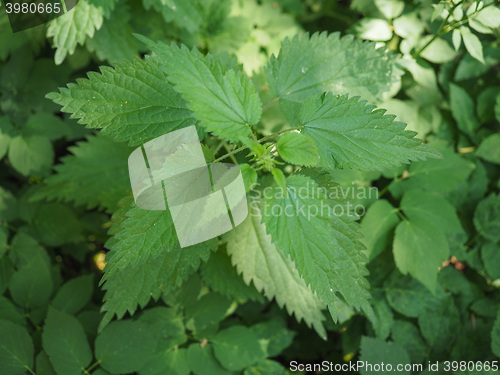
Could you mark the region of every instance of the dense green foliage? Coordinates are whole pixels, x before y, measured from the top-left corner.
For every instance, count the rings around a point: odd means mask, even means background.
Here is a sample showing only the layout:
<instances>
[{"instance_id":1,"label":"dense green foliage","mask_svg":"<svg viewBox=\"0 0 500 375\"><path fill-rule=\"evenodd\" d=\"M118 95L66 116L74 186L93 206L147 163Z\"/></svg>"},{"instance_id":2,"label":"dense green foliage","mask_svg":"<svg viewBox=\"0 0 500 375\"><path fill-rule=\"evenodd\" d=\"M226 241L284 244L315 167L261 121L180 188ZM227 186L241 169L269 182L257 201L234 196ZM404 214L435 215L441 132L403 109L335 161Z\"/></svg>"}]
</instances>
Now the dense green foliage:
<instances>
[{"instance_id":1,"label":"dense green foliage","mask_svg":"<svg viewBox=\"0 0 500 375\"><path fill-rule=\"evenodd\" d=\"M500 9L495 1L354 0L349 4L334 0L81 0L72 11L44 25L12 35L4 7L0 14L0 374L75 375L133 374L147 375L288 374L291 361L302 363L365 361L370 363L423 364L425 368L401 371L407 374L497 374L490 365L500 359ZM247 191L250 214L244 222L225 235L182 249L169 211L146 211L134 205L126 160L135 148L160 135L195 124L208 162L230 162L240 166ZM482 367L457 366L447 371L447 361L475 361ZM428 371L428 363L439 363L440 371Z\"/></svg>"}]
</instances>

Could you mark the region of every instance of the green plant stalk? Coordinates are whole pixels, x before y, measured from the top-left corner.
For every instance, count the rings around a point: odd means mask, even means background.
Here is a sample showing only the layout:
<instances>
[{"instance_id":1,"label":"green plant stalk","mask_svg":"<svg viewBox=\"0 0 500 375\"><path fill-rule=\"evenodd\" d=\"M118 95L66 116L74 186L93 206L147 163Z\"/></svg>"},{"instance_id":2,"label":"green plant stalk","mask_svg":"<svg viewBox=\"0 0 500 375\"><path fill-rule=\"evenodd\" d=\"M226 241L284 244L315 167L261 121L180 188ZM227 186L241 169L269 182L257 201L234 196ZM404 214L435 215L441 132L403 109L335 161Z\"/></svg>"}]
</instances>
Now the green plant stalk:
<instances>
[{"instance_id":1,"label":"green plant stalk","mask_svg":"<svg viewBox=\"0 0 500 375\"><path fill-rule=\"evenodd\" d=\"M247 146L242 146L238 148L214 160L214 163L219 162L222 160L226 159L228 157L232 157L236 154L244 150L250 148ZM290 128L283 130L280 131L268 136L262 138L257 141L257 142L261 143L274 137L282 134L300 129L300 127L293 127L295 128ZM233 161L235 161L234 158Z\"/></svg>"}]
</instances>

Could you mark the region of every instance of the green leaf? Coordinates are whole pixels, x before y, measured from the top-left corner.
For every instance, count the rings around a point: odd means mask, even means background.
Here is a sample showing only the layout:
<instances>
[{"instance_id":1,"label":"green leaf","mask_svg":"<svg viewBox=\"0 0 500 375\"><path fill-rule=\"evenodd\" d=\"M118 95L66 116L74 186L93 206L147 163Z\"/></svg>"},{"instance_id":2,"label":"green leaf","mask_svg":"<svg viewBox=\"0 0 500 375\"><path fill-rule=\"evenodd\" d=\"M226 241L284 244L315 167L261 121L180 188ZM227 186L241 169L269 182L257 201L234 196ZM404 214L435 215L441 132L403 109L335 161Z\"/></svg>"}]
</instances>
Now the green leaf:
<instances>
[{"instance_id":1,"label":"green leaf","mask_svg":"<svg viewBox=\"0 0 500 375\"><path fill-rule=\"evenodd\" d=\"M451 149L442 145L444 144L437 143L432 146L436 149L443 155L443 159L436 160L432 159L411 164L403 177L391 182L389 190L391 191L392 195L398 198L406 191L415 189L440 193L449 192L457 189L464 182L465 182L475 167L474 163L462 157Z\"/></svg>"},{"instance_id":2,"label":"green leaf","mask_svg":"<svg viewBox=\"0 0 500 375\"><path fill-rule=\"evenodd\" d=\"M16 307L10 300L0 295L0 320L10 321L10 322L21 325L26 325L26 321L25 318Z\"/></svg>"},{"instance_id":3,"label":"green leaf","mask_svg":"<svg viewBox=\"0 0 500 375\"><path fill-rule=\"evenodd\" d=\"M112 13L108 20L102 24L102 27L96 31L93 37L86 40L86 45L89 51L95 52L97 57L101 60L106 60L111 63L115 63L124 60L128 60L137 55L138 46L136 40L133 36L133 30L130 24L131 13L129 7L125 4L120 4Z\"/></svg>"},{"instance_id":4,"label":"green leaf","mask_svg":"<svg viewBox=\"0 0 500 375\"><path fill-rule=\"evenodd\" d=\"M115 211L118 202L130 188L130 181L128 172L127 161L131 149L125 145L114 142L103 136L88 136L86 142L79 142L76 146L68 147L72 155L61 158L62 163L55 166L56 173L45 180L45 185L34 195L34 199L54 199L73 202L78 205L85 205L88 209L98 207L105 208L111 211Z\"/></svg>"},{"instance_id":5,"label":"green leaf","mask_svg":"<svg viewBox=\"0 0 500 375\"><path fill-rule=\"evenodd\" d=\"M18 232L14 237L11 243L11 247L9 253L8 252L9 257L18 269L22 267L31 263L34 258L38 258L42 260L46 265L50 265L50 260L44 248L40 246L36 240L26 233L22 232Z\"/></svg>"},{"instance_id":6,"label":"green leaf","mask_svg":"<svg viewBox=\"0 0 500 375\"><path fill-rule=\"evenodd\" d=\"M440 304L441 299L444 297L444 293L440 290L436 291L435 295L429 292L420 282L413 278L408 276L404 276L395 270L394 272L387 280L384 285L387 300L393 309L406 316L414 318L419 316L425 310Z\"/></svg>"},{"instance_id":7,"label":"green leaf","mask_svg":"<svg viewBox=\"0 0 500 375\"><path fill-rule=\"evenodd\" d=\"M361 229L364 235L364 242L368 251L368 256L371 261L373 259L379 254L388 246L391 236L393 230L400 221L395 208L386 200L377 200L369 207L361 223Z\"/></svg>"},{"instance_id":8,"label":"green leaf","mask_svg":"<svg viewBox=\"0 0 500 375\"><path fill-rule=\"evenodd\" d=\"M72 316L49 307L49 309L42 336L43 347L48 355L53 366L58 375L80 375L85 368L89 365L92 359L92 353L86 337L83 328L77 319Z\"/></svg>"},{"instance_id":9,"label":"green leaf","mask_svg":"<svg viewBox=\"0 0 500 375\"><path fill-rule=\"evenodd\" d=\"M449 256L449 248L445 235L440 229L435 227L432 221L420 216L412 217L408 220L404 220L397 226L393 245L393 249L395 261L398 268L403 274L410 274L426 286L430 291L436 290L438 269Z\"/></svg>"},{"instance_id":10,"label":"green leaf","mask_svg":"<svg viewBox=\"0 0 500 375\"><path fill-rule=\"evenodd\" d=\"M458 29L454 29L452 33L452 41L455 51L458 51L460 48L461 43L462 39L460 32Z\"/></svg>"},{"instance_id":11,"label":"green leaf","mask_svg":"<svg viewBox=\"0 0 500 375\"><path fill-rule=\"evenodd\" d=\"M106 245L112 252L109 263L106 269L106 273L105 280L116 269L122 270L129 265L133 267L145 261L151 255L154 259L162 252L167 252L172 248L178 244L175 228L169 211L160 211L146 210L139 208L133 203L127 212L125 220L120 224L120 229Z\"/></svg>"},{"instance_id":12,"label":"green leaf","mask_svg":"<svg viewBox=\"0 0 500 375\"><path fill-rule=\"evenodd\" d=\"M460 325L459 311L457 309L451 297L447 298L442 300L440 304L435 306L431 309L424 310L418 318L418 321L422 334L430 348L437 351L445 351L456 334L455 328Z\"/></svg>"},{"instance_id":13,"label":"green leaf","mask_svg":"<svg viewBox=\"0 0 500 375\"><path fill-rule=\"evenodd\" d=\"M500 269L498 266L500 263L500 249L499 245L491 242L486 242L488 243L483 244L481 248L481 257L485 268L487 273L493 280L500 279Z\"/></svg>"},{"instance_id":14,"label":"green leaf","mask_svg":"<svg viewBox=\"0 0 500 375\"><path fill-rule=\"evenodd\" d=\"M286 38L282 43L278 57L272 56L266 70L266 75L272 92L279 98L287 116L294 118L293 114L299 112L297 106L313 94L320 94L326 91L331 91L335 94L343 94L358 95L368 100L373 100L389 89L391 83L397 80L397 76L401 74L397 64L397 58L381 49L376 49L374 43L354 39L350 34L341 38L339 33L333 33L329 35L325 32L321 33L297 35L292 39Z\"/></svg>"},{"instance_id":15,"label":"green leaf","mask_svg":"<svg viewBox=\"0 0 500 375\"><path fill-rule=\"evenodd\" d=\"M154 332L154 334L156 345L155 353L161 352L182 344L187 340L187 336L185 334L185 328L183 322L183 317L176 309L159 306L143 311L140 315L138 321L149 325L150 332Z\"/></svg>"},{"instance_id":16,"label":"green leaf","mask_svg":"<svg viewBox=\"0 0 500 375\"><path fill-rule=\"evenodd\" d=\"M25 176L37 173L42 173L46 172L53 162L54 154L50 140L44 136L18 136L12 139L9 146L8 157L11 164L18 172Z\"/></svg>"},{"instance_id":17,"label":"green leaf","mask_svg":"<svg viewBox=\"0 0 500 375\"><path fill-rule=\"evenodd\" d=\"M59 203L48 203L37 206L34 210L31 222L33 233L41 242L49 246L60 246L64 244L77 242L81 237L81 225L71 208Z\"/></svg>"},{"instance_id":18,"label":"green leaf","mask_svg":"<svg viewBox=\"0 0 500 375\"><path fill-rule=\"evenodd\" d=\"M491 318L495 318L497 313L500 306L500 303L491 299L487 298L483 298L476 301L470 307L471 311L472 311L480 316L483 316Z\"/></svg>"},{"instance_id":19,"label":"green leaf","mask_svg":"<svg viewBox=\"0 0 500 375\"><path fill-rule=\"evenodd\" d=\"M28 263L19 268L13 275L9 285L9 290L11 294L13 301L20 306L26 308L35 308L43 306L48 302L52 293L53 285L49 265L42 256L37 255L31 259Z\"/></svg>"},{"instance_id":20,"label":"green leaf","mask_svg":"<svg viewBox=\"0 0 500 375\"><path fill-rule=\"evenodd\" d=\"M175 349L163 352L158 356L153 359L140 371L141 375L161 375L165 374L180 375L190 375L190 369L188 361L188 351L184 348Z\"/></svg>"},{"instance_id":21,"label":"green leaf","mask_svg":"<svg viewBox=\"0 0 500 375\"><path fill-rule=\"evenodd\" d=\"M248 300L263 302L263 298L254 286L245 284L243 279L237 272L236 268L231 265L231 260L227 254L223 249L219 249L216 253L212 254L208 262L201 267L201 275L204 282L208 286L213 290L229 298L234 299L240 302L245 302Z\"/></svg>"},{"instance_id":22,"label":"green leaf","mask_svg":"<svg viewBox=\"0 0 500 375\"><path fill-rule=\"evenodd\" d=\"M31 338L26 329L21 326L5 320L0 320L0 337L4 338L0 342L0 362L3 375L21 375L26 374L29 370L32 374L34 352L33 343Z\"/></svg>"},{"instance_id":23,"label":"green leaf","mask_svg":"<svg viewBox=\"0 0 500 375\"><path fill-rule=\"evenodd\" d=\"M7 249L8 232L6 228L4 227L0 227L0 258L4 255Z\"/></svg>"},{"instance_id":24,"label":"green leaf","mask_svg":"<svg viewBox=\"0 0 500 375\"><path fill-rule=\"evenodd\" d=\"M86 275L74 278L63 284L61 288L58 291L51 303L52 306L59 311L74 315L87 305L91 298L93 291L94 278L93 275Z\"/></svg>"},{"instance_id":25,"label":"green leaf","mask_svg":"<svg viewBox=\"0 0 500 375\"><path fill-rule=\"evenodd\" d=\"M240 371L264 357L264 354L260 346L257 336L248 328L243 326L235 325L216 333L210 340L214 348L214 352L215 356L226 369L233 371Z\"/></svg>"},{"instance_id":26,"label":"green leaf","mask_svg":"<svg viewBox=\"0 0 500 375\"><path fill-rule=\"evenodd\" d=\"M406 216L411 220L418 218L429 221L436 227L442 230L445 235L450 236L454 236L459 239L466 240L466 234L463 229L456 212L456 208L451 205L448 201L441 197L432 193L418 190L412 190L405 193L401 202L400 207Z\"/></svg>"},{"instance_id":27,"label":"green leaf","mask_svg":"<svg viewBox=\"0 0 500 375\"><path fill-rule=\"evenodd\" d=\"M303 134L297 133L286 133L279 138L276 145L280 156L284 160L289 163L308 167L317 165L319 161L319 156L316 145L311 138Z\"/></svg>"},{"instance_id":28,"label":"green leaf","mask_svg":"<svg viewBox=\"0 0 500 375\"><path fill-rule=\"evenodd\" d=\"M406 350L410 357L412 363L422 363L426 355L427 350L427 346L416 326L409 322L405 321L398 321L400 320L394 322L391 334L393 341L398 345Z\"/></svg>"},{"instance_id":29,"label":"green leaf","mask_svg":"<svg viewBox=\"0 0 500 375\"><path fill-rule=\"evenodd\" d=\"M475 114L475 106L473 101L465 89L450 83L450 104L453 116L457 122L459 129L468 135L474 138L476 137L476 131L479 125L478 121Z\"/></svg>"},{"instance_id":30,"label":"green leaf","mask_svg":"<svg viewBox=\"0 0 500 375\"><path fill-rule=\"evenodd\" d=\"M0 219L9 221L14 219L18 216L17 200L15 196L8 190L0 186Z\"/></svg>"},{"instance_id":31,"label":"green leaf","mask_svg":"<svg viewBox=\"0 0 500 375\"><path fill-rule=\"evenodd\" d=\"M498 7L492 6L488 6L487 9L483 9L477 13L475 15L474 19L480 22L484 25L493 29L494 28L498 28L500 25L500 10Z\"/></svg>"},{"instance_id":32,"label":"green leaf","mask_svg":"<svg viewBox=\"0 0 500 375\"><path fill-rule=\"evenodd\" d=\"M22 130L22 134L26 136L36 135L48 137L51 140L55 140L61 138L70 134L71 132L68 125L64 122L58 117L52 114L46 113L38 113L29 117L23 129Z\"/></svg>"},{"instance_id":33,"label":"green leaf","mask_svg":"<svg viewBox=\"0 0 500 375\"><path fill-rule=\"evenodd\" d=\"M245 75L232 69L227 69L211 55L204 56L196 49L190 51L186 46L177 47L174 43L169 46L161 42L156 44L145 37L140 38L156 54L155 58L160 62L160 66L172 82L176 84L175 89L182 94L189 104L189 108L193 111L194 115L206 129L215 135L230 141L240 141L249 138L251 125L255 125L259 122L263 106L251 80Z\"/></svg>"},{"instance_id":34,"label":"green leaf","mask_svg":"<svg viewBox=\"0 0 500 375\"><path fill-rule=\"evenodd\" d=\"M383 293L377 293L373 295L372 303L376 320L372 321L372 324L376 337L383 340L387 339L391 331L391 328L394 323L394 315L391 309L383 297Z\"/></svg>"},{"instance_id":35,"label":"green leaf","mask_svg":"<svg viewBox=\"0 0 500 375\"><path fill-rule=\"evenodd\" d=\"M294 314L299 323L303 318L309 327L313 327L322 338L326 339L326 333L322 323L324 319L321 310L323 306L299 274L294 264L289 257L278 251L271 241L271 237L266 234L265 228L261 223L260 209L254 207L252 213L243 222L224 237L227 242L227 250L238 272L242 274L245 283L249 285L253 282L258 291L264 290L264 294L270 299L275 298L277 303L282 309L284 305L290 315ZM293 289L293 293L288 292Z\"/></svg>"},{"instance_id":36,"label":"green leaf","mask_svg":"<svg viewBox=\"0 0 500 375\"><path fill-rule=\"evenodd\" d=\"M392 32L391 27L387 21L382 19L372 18L365 17L355 23L352 27L354 34L363 39L374 41L385 41L390 40L392 36Z\"/></svg>"},{"instance_id":37,"label":"green leaf","mask_svg":"<svg viewBox=\"0 0 500 375\"><path fill-rule=\"evenodd\" d=\"M320 164L325 167L333 169L383 170L385 168L428 158L439 158L440 154L426 145L419 139L415 138L416 132L405 130L405 124L394 120L395 116L389 115L384 115L385 110L374 110L376 106L368 105L357 97L338 96L329 93L312 97L304 102L300 115L300 123L303 133L310 136L316 143L321 157Z\"/></svg>"},{"instance_id":38,"label":"green leaf","mask_svg":"<svg viewBox=\"0 0 500 375\"><path fill-rule=\"evenodd\" d=\"M197 343L193 343L188 347L187 352L187 356L190 368L192 372L196 375L225 375L230 374L230 372L221 367L221 366L214 357L212 345L207 343L204 347Z\"/></svg>"},{"instance_id":39,"label":"green leaf","mask_svg":"<svg viewBox=\"0 0 500 375\"><path fill-rule=\"evenodd\" d=\"M497 243L500 239L500 195L491 194L482 200L477 207L474 214L474 223L480 235L489 240Z\"/></svg>"},{"instance_id":40,"label":"green leaf","mask_svg":"<svg viewBox=\"0 0 500 375\"><path fill-rule=\"evenodd\" d=\"M467 50L470 54L473 57L484 64L485 63L483 55L483 48L481 42L477 36L471 32L469 28L465 26L461 26L459 29L463 39L464 44Z\"/></svg>"},{"instance_id":41,"label":"green leaf","mask_svg":"<svg viewBox=\"0 0 500 375\"><path fill-rule=\"evenodd\" d=\"M375 4L380 11L384 16L384 17L388 19L392 19L397 17L403 12L405 3L401 0L374 0Z\"/></svg>"},{"instance_id":42,"label":"green leaf","mask_svg":"<svg viewBox=\"0 0 500 375\"><path fill-rule=\"evenodd\" d=\"M398 365L411 363L407 351L394 342L386 342L383 340L376 338L367 337L363 336L361 340L361 352L360 361L370 363L370 364L383 363L387 366L391 365L394 370ZM365 375L378 373L378 371L363 367L360 371L360 374ZM403 370L398 373L410 375L411 371Z\"/></svg>"},{"instance_id":43,"label":"green leaf","mask_svg":"<svg viewBox=\"0 0 500 375\"><path fill-rule=\"evenodd\" d=\"M87 0L80 0L73 10L51 21L47 30L47 37L53 38L52 44L55 49L56 47L55 62L58 65L62 63L68 54L72 56L78 44L83 45L87 37L92 38L95 31L101 27L103 22L103 9L98 7Z\"/></svg>"},{"instance_id":44,"label":"green leaf","mask_svg":"<svg viewBox=\"0 0 500 375\"><path fill-rule=\"evenodd\" d=\"M250 326L250 328L257 336L263 351L266 357L274 357L278 355L291 345L294 337L294 332L287 329L285 324L277 320L270 320Z\"/></svg>"},{"instance_id":45,"label":"green leaf","mask_svg":"<svg viewBox=\"0 0 500 375\"><path fill-rule=\"evenodd\" d=\"M131 146L140 145L163 134L191 125L195 123L191 113L187 108L187 104L166 80L166 76L154 59L149 58L145 60L136 59L115 64L115 68L105 67L100 68L100 73L88 72L89 79L78 79L76 84L69 84L67 88L61 88L59 93L51 93L46 96L63 107L61 111L72 114L70 118L78 118L80 123L85 124L92 128L102 128L101 133L110 135L112 139L119 142L128 141Z\"/></svg>"},{"instance_id":46,"label":"green leaf","mask_svg":"<svg viewBox=\"0 0 500 375\"><path fill-rule=\"evenodd\" d=\"M289 371L278 362L268 359L264 359L248 367L244 371L243 375L264 375L268 374L279 375L288 375Z\"/></svg>"},{"instance_id":47,"label":"green leaf","mask_svg":"<svg viewBox=\"0 0 500 375\"><path fill-rule=\"evenodd\" d=\"M1 257L0 260L0 293L4 293L7 289L11 281L12 277L14 273L14 266L10 260L6 257Z\"/></svg>"},{"instance_id":48,"label":"green leaf","mask_svg":"<svg viewBox=\"0 0 500 375\"><path fill-rule=\"evenodd\" d=\"M315 181L305 176L296 175L287 178L287 191L276 187L266 192L262 210L263 221L276 246L286 256L290 256L300 274L322 302L327 305L334 320L336 320L335 303L338 299L337 293L341 295L348 304L358 309L362 308L368 315L372 312L367 300L368 296L368 282L364 277L368 273L365 267L366 257L362 251L364 247L360 241L360 229L350 216L334 214L334 208L328 205L333 202L320 200L321 191Z\"/></svg>"},{"instance_id":49,"label":"green leaf","mask_svg":"<svg viewBox=\"0 0 500 375\"><path fill-rule=\"evenodd\" d=\"M154 338L152 329L148 329L148 325L135 321L125 320L123 321L113 322L106 327L97 337L95 344L95 355L97 360L100 361L100 366L107 371L113 374L125 374L139 371L148 362L152 355L156 345Z\"/></svg>"},{"instance_id":50,"label":"green leaf","mask_svg":"<svg viewBox=\"0 0 500 375\"><path fill-rule=\"evenodd\" d=\"M222 321L231 305L231 301L217 293L209 293L204 295L193 303L185 307L185 311L187 323L187 327L198 334L212 327Z\"/></svg>"},{"instance_id":51,"label":"green leaf","mask_svg":"<svg viewBox=\"0 0 500 375\"><path fill-rule=\"evenodd\" d=\"M37 355L36 360L36 371L37 375L57 375L51 363L50 362L48 355L43 350ZM95 372L92 374L96 374Z\"/></svg>"},{"instance_id":52,"label":"green leaf","mask_svg":"<svg viewBox=\"0 0 500 375\"><path fill-rule=\"evenodd\" d=\"M476 152L476 155L489 162L493 163L500 164L500 134L493 134L483 139Z\"/></svg>"},{"instance_id":53,"label":"green leaf","mask_svg":"<svg viewBox=\"0 0 500 375\"><path fill-rule=\"evenodd\" d=\"M106 274L101 282L106 281L104 288L106 292L104 299L103 311L108 311L100 327L107 324L115 314L120 318L128 311L132 314L136 309L138 304L143 307L153 298L158 299L161 294L179 286L188 276L199 268L201 260L207 261L211 253L217 246L217 239L212 240L185 248L179 248L169 211L148 211L137 208L133 202L131 207L126 205L128 201L123 203L123 208L116 212L113 218L116 222L111 229L111 233L116 235L105 245L112 250L107 256L108 264L105 270Z\"/></svg>"},{"instance_id":54,"label":"green leaf","mask_svg":"<svg viewBox=\"0 0 500 375\"><path fill-rule=\"evenodd\" d=\"M448 42L440 38L436 38L421 52L421 56L427 60L433 63L441 64L449 61L454 59L457 54L455 50L451 48ZM428 43L434 36L432 35L428 35L418 39L420 40L417 45L419 49Z\"/></svg>"},{"instance_id":55,"label":"green leaf","mask_svg":"<svg viewBox=\"0 0 500 375\"><path fill-rule=\"evenodd\" d=\"M278 186L282 189L286 189L286 179L281 169L275 168L274 167L271 171L272 177L273 175L274 180Z\"/></svg>"},{"instance_id":56,"label":"green leaf","mask_svg":"<svg viewBox=\"0 0 500 375\"><path fill-rule=\"evenodd\" d=\"M497 316L497 317L495 321L493 329L491 334L491 338L492 342L491 345L493 353L498 357L500 357L500 309Z\"/></svg>"}]
</instances>

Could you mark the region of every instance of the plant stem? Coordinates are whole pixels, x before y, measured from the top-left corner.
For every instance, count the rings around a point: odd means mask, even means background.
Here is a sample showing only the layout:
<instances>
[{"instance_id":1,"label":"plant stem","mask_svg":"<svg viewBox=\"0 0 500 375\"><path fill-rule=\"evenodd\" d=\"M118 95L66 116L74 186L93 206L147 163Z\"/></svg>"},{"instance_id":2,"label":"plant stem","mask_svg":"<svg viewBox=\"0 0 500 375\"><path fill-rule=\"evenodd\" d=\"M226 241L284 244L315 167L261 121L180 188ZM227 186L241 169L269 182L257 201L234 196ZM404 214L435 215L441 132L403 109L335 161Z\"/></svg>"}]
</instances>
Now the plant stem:
<instances>
[{"instance_id":1,"label":"plant stem","mask_svg":"<svg viewBox=\"0 0 500 375\"><path fill-rule=\"evenodd\" d=\"M267 110L279 100L279 97L276 97L268 103L263 107L262 112L265 112Z\"/></svg>"},{"instance_id":2,"label":"plant stem","mask_svg":"<svg viewBox=\"0 0 500 375\"><path fill-rule=\"evenodd\" d=\"M227 158L228 157L235 157L232 155L234 155L248 148L248 146L242 146L214 160L214 163L218 162ZM300 129L300 127L293 127L295 128L290 128L282 130L278 132L263 138L259 139L258 142L261 143L274 137L282 134Z\"/></svg>"},{"instance_id":3,"label":"plant stem","mask_svg":"<svg viewBox=\"0 0 500 375\"><path fill-rule=\"evenodd\" d=\"M85 375L90 375L90 372L95 369L99 365L101 361L99 360L98 360L86 369L83 370L83 371Z\"/></svg>"},{"instance_id":4,"label":"plant stem","mask_svg":"<svg viewBox=\"0 0 500 375\"><path fill-rule=\"evenodd\" d=\"M428 42L416 52L412 55L416 60L426 48L436 39L442 35L446 33L447 32L443 32L445 26L452 14L459 5L461 5L461 1L453 6L451 10L448 11L448 15L447 16L442 22L438 30Z\"/></svg>"}]
</instances>

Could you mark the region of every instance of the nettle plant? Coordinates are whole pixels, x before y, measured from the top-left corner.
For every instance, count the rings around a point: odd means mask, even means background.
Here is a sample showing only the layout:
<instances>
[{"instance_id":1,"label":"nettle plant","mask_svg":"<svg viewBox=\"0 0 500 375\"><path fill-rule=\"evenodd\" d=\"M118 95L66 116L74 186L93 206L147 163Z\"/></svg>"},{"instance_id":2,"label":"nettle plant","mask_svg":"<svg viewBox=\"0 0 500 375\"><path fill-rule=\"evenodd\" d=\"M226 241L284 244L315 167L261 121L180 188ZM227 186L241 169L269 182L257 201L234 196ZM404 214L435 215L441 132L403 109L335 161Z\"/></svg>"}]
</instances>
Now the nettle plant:
<instances>
[{"instance_id":1,"label":"nettle plant","mask_svg":"<svg viewBox=\"0 0 500 375\"><path fill-rule=\"evenodd\" d=\"M240 166L248 190L272 186L282 190L282 194L264 194L258 213L254 207L246 221L226 235L188 248L180 249L169 211L147 211L136 207L129 194L124 196L113 216L103 287L105 292L103 309L106 313L100 327L104 328L115 316L122 318L126 312L134 313L138 307L178 292L177 298L224 312L231 307L221 295L241 300L263 300L257 291L276 301L326 339L322 310L327 307L334 322L356 310L361 311L376 325L377 319L369 300L365 250L359 225L351 215L333 215L323 209L313 216L295 208L300 204L309 208L342 204L313 192L321 187L330 188L336 184L329 172L347 169L358 171L380 171L414 161L441 157L440 153L424 144L413 131L405 130L406 125L366 101L378 99L401 74L399 57L372 44L337 34L315 33L284 39L279 55L271 57L262 77L249 78L234 58L226 54L204 54L175 44L158 43L138 36L152 51L151 56L106 67L48 97L82 123L102 131L85 145L87 158L100 159L98 170L82 169L73 187L85 190L90 178L99 178L99 173L113 173L114 160L122 156L122 152L171 131L195 124L202 135L207 162L219 162L230 157ZM436 230L426 221L424 228L414 227L406 219L398 229L402 243L396 250L396 262L401 271L412 275L431 289L435 289L439 265L449 256L444 247L435 253L435 239L429 238L429 247L419 254L409 247L419 230ZM189 290L185 283L204 262L201 274L203 282L220 295L208 294L196 301L197 289ZM63 162L57 174L47 179L47 188L42 195L49 198L76 193L58 190L66 167ZM213 339L218 359L216 340L223 332L216 333L207 328L201 309L193 315L195 335ZM405 213L411 219L419 220L422 215L418 196L405 196ZM107 191L95 191L95 202L112 211L117 208L106 204ZM107 189L129 188L124 172ZM273 129L264 128L260 121L263 116L274 116L276 124ZM229 357L221 360L229 370L242 370L242 365L228 365ZM456 221L455 213L446 211L438 215L448 215ZM272 207L283 207L277 216ZM430 206L434 214L438 207ZM193 307L188 303L186 313Z\"/></svg>"},{"instance_id":2,"label":"nettle plant","mask_svg":"<svg viewBox=\"0 0 500 375\"><path fill-rule=\"evenodd\" d=\"M321 18L347 19L356 35L391 47L337 33L303 33L293 17L266 2L191 1L146 0L121 4L99 0L81 0L75 10L47 25L47 34L56 50L54 62L39 57L31 66L25 54L36 54L44 39L20 33L1 49L0 110L0 155L11 169L2 169L0 195L0 292L0 369L7 374L191 374L286 374L288 362L365 360L371 363L416 364L440 361L495 361L500 355L500 248L499 148L500 92L498 87L499 31L498 10L493 2L442 2L433 7L425 2L353 1L351 8L366 15L362 19L332 2L306 2L314 12L303 11L304 23ZM207 163L232 162L241 169L250 206L248 218L233 230L215 239L180 249L170 212L138 209L132 197L127 160L133 150L156 137L192 125L196 127ZM57 91L41 97L75 74L94 69L89 57L111 63ZM292 1L280 3L299 15L304 4ZM106 264L99 289L91 271L99 275L104 251ZM454 374L467 374L461 363L452 369ZM410 130L385 108L408 121ZM481 374L495 373L491 366L476 371ZM86 126L88 131L77 126L67 116ZM156 39L181 41L166 45ZM245 14L256 14L256 20L246 20ZM278 52L265 62L274 46ZM5 344L2 337L17 337Z\"/></svg>"}]
</instances>

